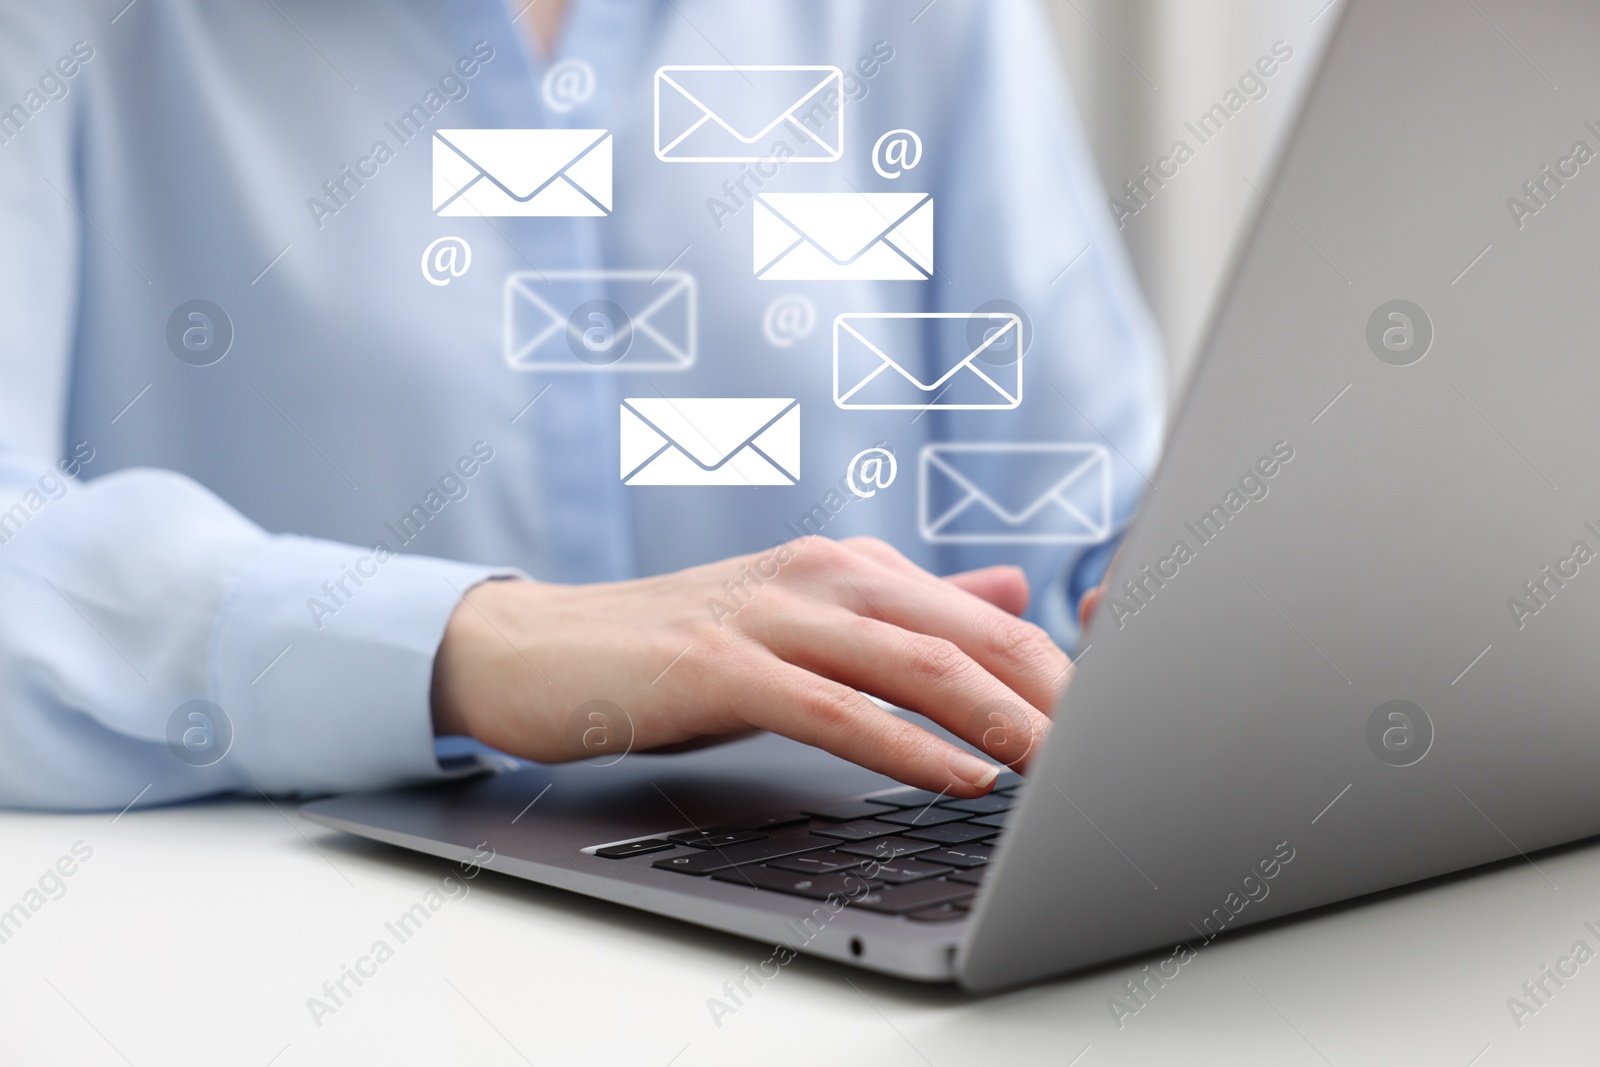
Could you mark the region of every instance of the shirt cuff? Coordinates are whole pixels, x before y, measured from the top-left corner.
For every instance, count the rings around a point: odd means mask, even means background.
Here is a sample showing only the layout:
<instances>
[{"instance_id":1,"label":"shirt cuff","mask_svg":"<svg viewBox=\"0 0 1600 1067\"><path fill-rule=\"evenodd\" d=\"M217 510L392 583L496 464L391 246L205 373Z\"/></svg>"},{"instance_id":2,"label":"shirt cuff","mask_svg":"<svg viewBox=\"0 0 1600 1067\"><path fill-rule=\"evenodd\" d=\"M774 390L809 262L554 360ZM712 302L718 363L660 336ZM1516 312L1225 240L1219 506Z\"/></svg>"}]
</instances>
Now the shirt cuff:
<instances>
[{"instance_id":1,"label":"shirt cuff","mask_svg":"<svg viewBox=\"0 0 1600 1067\"><path fill-rule=\"evenodd\" d=\"M1043 605L1041 623L1071 655L1078 655L1083 636L1078 620L1079 606L1085 594L1101 583L1122 539L1120 534L1107 541L1090 547L1076 560L1065 581L1056 587L1060 592Z\"/></svg>"},{"instance_id":2,"label":"shirt cuff","mask_svg":"<svg viewBox=\"0 0 1600 1067\"><path fill-rule=\"evenodd\" d=\"M1111 561L1123 538L1119 535L1109 540L1092 546L1080 556L1068 582L1067 594L1068 606L1075 615L1084 595L1102 582Z\"/></svg>"},{"instance_id":3,"label":"shirt cuff","mask_svg":"<svg viewBox=\"0 0 1600 1067\"><path fill-rule=\"evenodd\" d=\"M212 643L212 689L234 732L229 758L244 787L271 793L309 794L362 790L439 777L446 773L436 758L431 706L433 663L449 618L469 588L489 578L521 576L518 572L298 537L280 537L241 572L220 613Z\"/></svg>"}]
</instances>

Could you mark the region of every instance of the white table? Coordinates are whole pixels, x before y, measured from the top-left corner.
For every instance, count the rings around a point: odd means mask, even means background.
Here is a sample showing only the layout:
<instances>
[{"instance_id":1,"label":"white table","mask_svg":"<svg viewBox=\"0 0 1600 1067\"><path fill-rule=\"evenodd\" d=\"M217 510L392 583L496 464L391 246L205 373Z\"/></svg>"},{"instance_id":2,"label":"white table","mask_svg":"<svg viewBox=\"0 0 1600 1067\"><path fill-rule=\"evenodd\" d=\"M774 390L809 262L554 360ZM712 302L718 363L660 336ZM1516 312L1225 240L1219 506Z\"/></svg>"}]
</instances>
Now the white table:
<instances>
[{"instance_id":1,"label":"white table","mask_svg":"<svg viewBox=\"0 0 1600 1067\"><path fill-rule=\"evenodd\" d=\"M1263 1063L1292 1065L1590 1063L1600 1060L1600 956L1585 965L1517 1028L1506 1002L1581 939L1600 953L1600 882L1600 846L1590 845L1517 863L1213 943L1119 1030L1107 1004L1139 967L1126 965L983 1000L801 958L716 1023L707 1003L771 948L483 872L402 943L385 927L458 869L439 861L344 837L258 799L88 817L0 813L0 909L40 904L0 946L0 1064L216 1065L387 1064L869 1065ZM317 1025L306 1002L384 938L393 958L362 964L371 975ZM59 899L25 897L80 840L93 854L66 879Z\"/></svg>"}]
</instances>

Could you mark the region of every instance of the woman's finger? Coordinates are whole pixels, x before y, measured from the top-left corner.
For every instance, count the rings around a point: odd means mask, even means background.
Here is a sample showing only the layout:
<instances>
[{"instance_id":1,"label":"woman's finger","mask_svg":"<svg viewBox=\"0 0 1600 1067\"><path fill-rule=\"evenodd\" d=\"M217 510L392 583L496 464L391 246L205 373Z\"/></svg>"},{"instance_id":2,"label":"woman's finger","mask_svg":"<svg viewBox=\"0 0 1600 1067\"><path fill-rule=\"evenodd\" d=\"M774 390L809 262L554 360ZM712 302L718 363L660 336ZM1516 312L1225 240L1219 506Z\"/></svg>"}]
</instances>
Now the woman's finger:
<instances>
[{"instance_id":1,"label":"woman's finger","mask_svg":"<svg viewBox=\"0 0 1600 1067\"><path fill-rule=\"evenodd\" d=\"M1010 614L1020 616L1026 611L1031 596L1025 575L1020 568L1007 565L998 565L950 575L941 580L946 583L980 598Z\"/></svg>"},{"instance_id":2,"label":"woman's finger","mask_svg":"<svg viewBox=\"0 0 1600 1067\"><path fill-rule=\"evenodd\" d=\"M951 641L840 610L837 614L796 613L766 638L770 648L786 661L930 718L999 762L1021 771L1049 731L1050 720L982 667Z\"/></svg>"},{"instance_id":3,"label":"woman's finger","mask_svg":"<svg viewBox=\"0 0 1600 1067\"><path fill-rule=\"evenodd\" d=\"M991 788L1001 768L959 748L885 710L854 689L774 657L762 666L756 677L729 680L746 695L739 708L748 723L819 748L913 786L959 797L981 796ZM748 699L754 692L760 699Z\"/></svg>"}]
</instances>

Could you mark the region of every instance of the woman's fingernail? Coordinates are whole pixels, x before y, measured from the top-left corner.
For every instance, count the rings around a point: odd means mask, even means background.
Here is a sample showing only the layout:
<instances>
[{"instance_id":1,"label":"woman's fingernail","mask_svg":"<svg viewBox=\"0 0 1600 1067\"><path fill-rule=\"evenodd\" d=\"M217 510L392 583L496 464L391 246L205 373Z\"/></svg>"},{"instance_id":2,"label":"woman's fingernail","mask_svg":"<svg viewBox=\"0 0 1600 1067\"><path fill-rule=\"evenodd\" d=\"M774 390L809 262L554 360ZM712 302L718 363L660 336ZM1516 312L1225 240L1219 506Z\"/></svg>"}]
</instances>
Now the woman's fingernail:
<instances>
[{"instance_id":1,"label":"woman's fingernail","mask_svg":"<svg viewBox=\"0 0 1600 1067\"><path fill-rule=\"evenodd\" d=\"M960 750L954 750L949 758L948 763L951 772L961 780L977 788L985 788L996 780L1000 772L1000 768L967 752Z\"/></svg>"}]
</instances>

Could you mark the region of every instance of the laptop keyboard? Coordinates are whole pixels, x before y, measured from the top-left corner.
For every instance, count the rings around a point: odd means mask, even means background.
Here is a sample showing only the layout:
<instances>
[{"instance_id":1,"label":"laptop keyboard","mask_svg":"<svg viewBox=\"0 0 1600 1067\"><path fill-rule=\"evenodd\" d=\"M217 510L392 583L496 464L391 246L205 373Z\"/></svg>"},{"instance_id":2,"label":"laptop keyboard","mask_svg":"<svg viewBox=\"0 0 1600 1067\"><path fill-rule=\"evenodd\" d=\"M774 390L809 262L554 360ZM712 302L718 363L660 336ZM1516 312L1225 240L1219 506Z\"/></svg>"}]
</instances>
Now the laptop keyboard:
<instances>
[{"instance_id":1,"label":"laptop keyboard","mask_svg":"<svg viewBox=\"0 0 1600 1067\"><path fill-rule=\"evenodd\" d=\"M1011 807L1019 802L1024 779L1006 771L989 795L966 800L911 788L812 806L798 811L760 814L725 825L687 829L681 832L593 849L593 855L617 861L649 856L656 869L815 900L838 899L853 907L921 922L947 922L965 919L1004 830Z\"/></svg>"}]
</instances>

